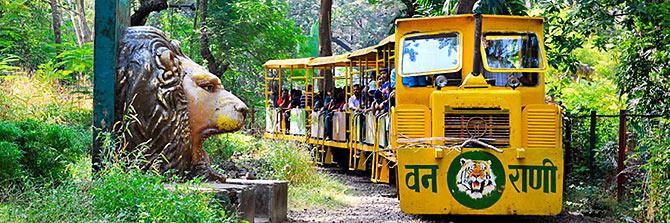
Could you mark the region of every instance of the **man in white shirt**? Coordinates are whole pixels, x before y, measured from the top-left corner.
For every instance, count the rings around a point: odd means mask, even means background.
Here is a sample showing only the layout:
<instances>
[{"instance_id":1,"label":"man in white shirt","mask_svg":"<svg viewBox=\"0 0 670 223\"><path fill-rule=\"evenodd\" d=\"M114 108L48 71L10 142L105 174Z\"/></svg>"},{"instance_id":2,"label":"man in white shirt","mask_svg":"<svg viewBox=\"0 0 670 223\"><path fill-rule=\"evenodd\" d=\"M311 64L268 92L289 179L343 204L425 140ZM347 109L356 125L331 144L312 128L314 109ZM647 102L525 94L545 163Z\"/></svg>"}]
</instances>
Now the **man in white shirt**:
<instances>
[{"instance_id":1,"label":"man in white shirt","mask_svg":"<svg viewBox=\"0 0 670 223\"><path fill-rule=\"evenodd\" d=\"M352 90L352 96L349 98L348 103L348 109L354 112L359 112L363 110L360 107L360 101L359 97L360 93L360 85L356 84L354 84Z\"/></svg>"}]
</instances>

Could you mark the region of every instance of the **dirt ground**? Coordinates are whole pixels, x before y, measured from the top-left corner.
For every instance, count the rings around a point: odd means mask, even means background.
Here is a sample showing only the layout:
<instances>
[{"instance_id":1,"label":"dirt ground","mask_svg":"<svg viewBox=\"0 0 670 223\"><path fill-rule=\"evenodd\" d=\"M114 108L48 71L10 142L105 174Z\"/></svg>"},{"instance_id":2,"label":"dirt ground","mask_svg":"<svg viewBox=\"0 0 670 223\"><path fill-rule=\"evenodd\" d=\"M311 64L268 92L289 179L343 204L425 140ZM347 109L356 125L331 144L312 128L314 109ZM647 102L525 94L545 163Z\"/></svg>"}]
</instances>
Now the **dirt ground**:
<instances>
[{"instance_id":1,"label":"dirt ground","mask_svg":"<svg viewBox=\"0 0 670 223\"><path fill-rule=\"evenodd\" d=\"M400 210L398 201L394 187L384 184L377 184L371 183L368 175L356 175L353 173L346 173L336 168L323 168L318 170L325 174L328 174L347 185L351 191L352 201L350 205L334 209L315 209L289 210L288 217L290 222L452 222L456 223L463 222L516 222L539 223L568 223L573 222L577 223L600 222L611 222L611 220L571 214L562 212L559 216L547 217L507 216L486 216L482 217L474 216L458 216L436 215L425 216L404 214Z\"/></svg>"}]
</instances>

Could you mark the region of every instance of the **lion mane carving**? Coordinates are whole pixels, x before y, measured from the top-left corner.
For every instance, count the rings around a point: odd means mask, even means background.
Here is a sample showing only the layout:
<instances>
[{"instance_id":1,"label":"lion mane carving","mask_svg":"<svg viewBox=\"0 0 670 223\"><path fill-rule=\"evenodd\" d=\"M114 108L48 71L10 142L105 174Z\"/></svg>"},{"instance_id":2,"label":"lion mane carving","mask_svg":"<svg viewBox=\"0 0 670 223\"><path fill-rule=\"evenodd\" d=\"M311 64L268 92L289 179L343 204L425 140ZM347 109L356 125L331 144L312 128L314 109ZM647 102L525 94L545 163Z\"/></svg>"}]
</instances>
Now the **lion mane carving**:
<instances>
[{"instance_id":1,"label":"lion mane carving","mask_svg":"<svg viewBox=\"0 0 670 223\"><path fill-rule=\"evenodd\" d=\"M117 148L118 154L125 154L127 161L138 161L139 166L146 170L156 170L162 173L170 171L180 176L187 178L202 176L204 179L224 182L226 177L210 168L211 162L207 154L202 148L202 144L207 137L217 134L236 131L242 127L247 109L246 105L238 98L224 89L218 77L212 74L183 54L178 43L169 41L163 32L152 26L128 27L121 41L116 76L116 91L115 112L116 118L115 134L122 139Z\"/></svg>"}]
</instances>

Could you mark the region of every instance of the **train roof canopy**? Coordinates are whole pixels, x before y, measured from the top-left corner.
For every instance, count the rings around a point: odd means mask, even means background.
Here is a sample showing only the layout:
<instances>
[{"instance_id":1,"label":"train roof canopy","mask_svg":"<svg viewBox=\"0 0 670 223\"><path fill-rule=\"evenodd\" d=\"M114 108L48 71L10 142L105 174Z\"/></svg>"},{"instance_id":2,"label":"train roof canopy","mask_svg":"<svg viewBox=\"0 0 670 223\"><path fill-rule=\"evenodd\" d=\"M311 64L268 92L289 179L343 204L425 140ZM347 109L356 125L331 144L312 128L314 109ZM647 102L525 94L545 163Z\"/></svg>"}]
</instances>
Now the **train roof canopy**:
<instances>
[{"instance_id":1,"label":"train roof canopy","mask_svg":"<svg viewBox=\"0 0 670 223\"><path fill-rule=\"evenodd\" d=\"M384 46L388 44L392 44L395 43L395 35L389 35L381 41L375 46L373 47L378 48Z\"/></svg>"},{"instance_id":2,"label":"train roof canopy","mask_svg":"<svg viewBox=\"0 0 670 223\"><path fill-rule=\"evenodd\" d=\"M278 60L270 60L266 62L263 66L266 68L306 68L312 59L314 58L311 57L307 58L288 59Z\"/></svg>"},{"instance_id":3,"label":"train roof canopy","mask_svg":"<svg viewBox=\"0 0 670 223\"><path fill-rule=\"evenodd\" d=\"M350 60L348 59L349 55L349 53L348 53L341 55L337 55L322 57L318 57L313 59L309 62L309 66L315 67L319 67L340 66L347 66Z\"/></svg>"},{"instance_id":4,"label":"train roof canopy","mask_svg":"<svg viewBox=\"0 0 670 223\"><path fill-rule=\"evenodd\" d=\"M361 49L356 50L349 54L349 58L351 59L363 57L368 57L373 58L375 57L375 53L377 52L376 46L377 45Z\"/></svg>"}]
</instances>

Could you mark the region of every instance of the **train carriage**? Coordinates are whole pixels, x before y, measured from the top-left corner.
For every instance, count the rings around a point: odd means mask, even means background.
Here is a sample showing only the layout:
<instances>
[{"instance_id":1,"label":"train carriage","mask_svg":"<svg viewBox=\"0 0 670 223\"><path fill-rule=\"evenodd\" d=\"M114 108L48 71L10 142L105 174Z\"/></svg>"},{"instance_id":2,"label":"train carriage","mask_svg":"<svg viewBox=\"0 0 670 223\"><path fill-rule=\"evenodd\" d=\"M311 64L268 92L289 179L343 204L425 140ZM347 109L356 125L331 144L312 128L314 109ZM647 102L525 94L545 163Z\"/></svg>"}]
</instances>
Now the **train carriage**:
<instances>
[{"instance_id":1,"label":"train carriage","mask_svg":"<svg viewBox=\"0 0 670 223\"><path fill-rule=\"evenodd\" d=\"M398 189L401 209L404 213L419 214L501 215L555 215L561 212L563 180L562 121L560 110L556 105L545 103L544 74L548 68L544 47L543 18L530 17L483 15L459 15L442 17L401 19L396 21L396 33L377 45L340 55L325 57L269 61L265 64L267 89L277 88L288 81L305 80L298 85L304 86L305 95L316 96L308 86L324 85L324 74L330 71L341 86L347 99L351 97L357 87L364 86L378 98L379 90L384 88L382 109L345 109L338 111L312 110L316 104L307 105L303 108L286 110L273 105L272 92L266 89L267 110L265 136L269 138L304 141L316 147L315 159L320 163L337 163L352 170L371 170L371 181L379 183L395 182ZM302 75L281 76L296 70ZM303 110L306 120L299 123ZM388 82L384 74L392 74ZM290 121L298 118L293 126Z\"/></svg>"}]
</instances>

